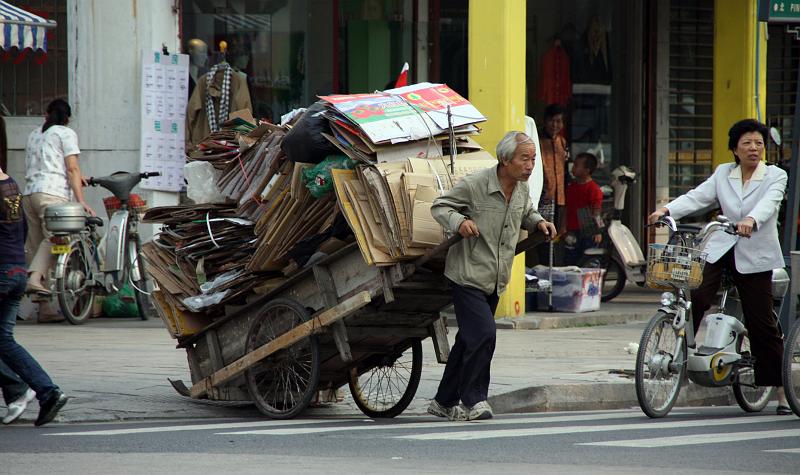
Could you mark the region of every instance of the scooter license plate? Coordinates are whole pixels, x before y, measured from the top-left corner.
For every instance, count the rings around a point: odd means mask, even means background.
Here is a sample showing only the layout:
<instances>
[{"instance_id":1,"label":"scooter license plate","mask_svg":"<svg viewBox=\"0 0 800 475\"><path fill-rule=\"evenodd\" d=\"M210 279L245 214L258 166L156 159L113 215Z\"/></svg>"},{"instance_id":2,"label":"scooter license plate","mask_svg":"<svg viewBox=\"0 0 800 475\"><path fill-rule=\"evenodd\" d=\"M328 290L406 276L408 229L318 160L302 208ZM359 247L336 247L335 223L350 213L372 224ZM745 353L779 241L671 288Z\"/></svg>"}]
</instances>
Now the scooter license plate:
<instances>
[{"instance_id":1,"label":"scooter license plate","mask_svg":"<svg viewBox=\"0 0 800 475\"><path fill-rule=\"evenodd\" d=\"M61 244L59 245L52 245L51 250L51 254L68 254L70 250L70 246L68 245Z\"/></svg>"}]
</instances>

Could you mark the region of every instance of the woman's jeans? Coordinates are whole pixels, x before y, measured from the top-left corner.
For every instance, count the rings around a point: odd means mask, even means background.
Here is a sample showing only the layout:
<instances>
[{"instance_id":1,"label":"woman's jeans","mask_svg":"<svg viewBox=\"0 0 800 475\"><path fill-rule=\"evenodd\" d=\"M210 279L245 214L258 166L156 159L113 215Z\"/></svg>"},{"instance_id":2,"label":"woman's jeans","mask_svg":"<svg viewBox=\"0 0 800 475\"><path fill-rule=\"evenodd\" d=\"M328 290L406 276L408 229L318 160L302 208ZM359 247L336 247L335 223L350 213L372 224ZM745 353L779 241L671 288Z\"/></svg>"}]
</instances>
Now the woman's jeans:
<instances>
[{"instance_id":1,"label":"woman's jeans","mask_svg":"<svg viewBox=\"0 0 800 475\"><path fill-rule=\"evenodd\" d=\"M0 373L4 373L9 369L36 392L38 400L43 401L49 397L52 391L58 389L47 374L30 354L15 341L13 333L20 301L25 291L27 280L27 272L24 266L20 265L0 264L0 361L5 364L0 366Z\"/></svg>"}]
</instances>

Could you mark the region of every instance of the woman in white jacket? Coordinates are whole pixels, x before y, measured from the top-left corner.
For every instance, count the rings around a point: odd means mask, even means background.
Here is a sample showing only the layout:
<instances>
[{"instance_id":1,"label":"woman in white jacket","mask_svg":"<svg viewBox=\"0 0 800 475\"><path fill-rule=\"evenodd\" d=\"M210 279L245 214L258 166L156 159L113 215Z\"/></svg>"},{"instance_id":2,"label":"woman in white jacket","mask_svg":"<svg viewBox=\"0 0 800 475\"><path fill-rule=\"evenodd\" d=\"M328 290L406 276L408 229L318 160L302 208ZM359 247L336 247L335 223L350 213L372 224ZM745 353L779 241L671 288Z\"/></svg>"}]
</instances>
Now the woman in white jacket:
<instances>
[{"instance_id":1,"label":"woman in white jacket","mask_svg":"<svg viewBox=\"0 0 800 475\"><path fill-rule=\"evenodd\" d=\"M745 119L734 124L729 131L729 149L733 152L735 163L721 164L709 178L697 187L649 215L649 222L653 223L666 214L678 219L718 202L723 214L736 223L738 236L718 232L713 234L706 246L707 258L701 286L691 293L695 333L717 293L724 270L729 270L740 296L755 363L755 384L759 386L777 386L779 399L778 414L792 414L782 389L781 364L783 348L782 337L773 312L771 278L773 269L785 267L778 236L777 216L787 183L787 173L781 169L762 162L768 130L764 124L752 119Z\"/></svg>"}]
</instances>

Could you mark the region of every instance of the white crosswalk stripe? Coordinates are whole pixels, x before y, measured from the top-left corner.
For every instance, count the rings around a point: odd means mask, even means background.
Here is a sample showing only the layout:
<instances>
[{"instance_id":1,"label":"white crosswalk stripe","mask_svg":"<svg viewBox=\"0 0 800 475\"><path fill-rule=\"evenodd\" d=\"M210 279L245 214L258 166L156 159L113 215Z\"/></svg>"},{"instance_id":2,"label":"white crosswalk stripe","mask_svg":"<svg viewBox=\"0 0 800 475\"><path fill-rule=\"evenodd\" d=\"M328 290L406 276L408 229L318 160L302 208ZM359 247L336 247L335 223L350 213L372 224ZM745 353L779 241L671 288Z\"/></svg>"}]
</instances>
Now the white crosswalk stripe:
<instances>
[{"instance_id":1,"label":"white crosswalk stripe","mask_svg":"<svg viewBox=\"0 0 800 475\"><path fill-rule=\"evenodd\" d=\"M537 427L520 429L505 429L479 431L443 432L397 436L393 438L411 440L474 440L498 438L523 437L546 435L559 435L595 432L624 431L638 430L645 431L699 427L723 426L730 425L764 423L787 419L783 416L747 416L741 417L679 421L649 422L643 423L584 426Z\"/></svg>"},{"instance_id":2,"label":"white crosswalk stripe","mask_svg":"<svg viewBox=\"0 0 800 475\"><path fill-rule=\"evenodd\" d=\"M288 426L322 424L339 423L370 422L370 419L343 419L339 418L335 419L329 419L294 420L288 421L268 420L245 422L178 425L149 427L125 429L95 430L90 431L54 433L44 434L50 436L106 436L185 431L194 431L215 430L234 429L254 427L284 427Z\"/></svg>"},{"instance_id":3,"label":"white crosswalk stripe","mask_svg":"<svg viewBox=\"0 0 800 475\"><path fill-rule=\"evenodd\" d=\"M641 448L654 448L678 446L735 442L751 440L758 440L772 438L795 437L800 436L800 429L786 429L782 430L703 434L698 434L640 439L608 441L602 442L580 443L574 445L603 446Z\"/></svg>"},{"instance_id":4,"label":"white crosswalk stripe","mask_svg":"<svg viewBox=\"0 0 800 475\"><path fill-rule=\"evenodd\" d=\"M800 448L792 448L788 449L775 449L765 450L764 452L788 453L796 454L800 454Z\"/></svg>"},{"instance_id":5,"label":"white crosswalk stripe","mask_svg":"<svg viewBox=\"0 0 800 475\"><path fill-rule=\"evenodd\" d=\"M447 428L474 426L478 423L482 426L490 425L508 425L575 422L603 419L618 419L643 418L641 412L620 412L617 413L569 415L565 416L544 416L509 418L497 418L489 421L473 422L452 422L441 419L433 422L413 423L384 423L373 425L345 426L301 428L269 428L244 431L222 432L217 434L222 435L300 435L344 431L381 430L397 430Z\"/></svg>"}]
</instances>

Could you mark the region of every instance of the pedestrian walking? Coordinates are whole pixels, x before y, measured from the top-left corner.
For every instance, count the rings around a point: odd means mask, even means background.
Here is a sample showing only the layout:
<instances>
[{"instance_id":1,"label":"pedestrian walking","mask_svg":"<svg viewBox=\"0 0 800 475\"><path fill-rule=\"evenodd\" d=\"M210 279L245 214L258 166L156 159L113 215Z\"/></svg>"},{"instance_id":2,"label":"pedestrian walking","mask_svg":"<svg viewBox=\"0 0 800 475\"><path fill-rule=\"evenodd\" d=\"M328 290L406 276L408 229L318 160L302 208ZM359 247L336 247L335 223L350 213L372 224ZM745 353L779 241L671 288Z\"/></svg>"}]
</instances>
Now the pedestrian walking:
<instances>
[{"instance_id":1,"label":"pedestrian walking","mask_svg":"<svg viewBox=\"0 0 800 475\"><path fill-rule=\"evenodd\" d=\"M449 249L446 261L445 275L451 282L455 314L459 329L437 392L428 409L428 413L453 420L481 420L493 417L492 409L487 402L491 360L495 349L496 331L494 316L500 294L504 291L509 279L520 227L532 232L540 231L550 238L556 235L555 226L541 217L531 202L527 182L533 170L537 151L533 141L524 132L510 131L497 144L498 165L475 173L462 179L448 192L434 201L431 210L433 216L449 233L458 233L464 238Z\"/></svg>"},{"instance_id":2,"label":"pedestrian walking","mask_svg":"<svg viewBox=\"0 0 800 475\"><path fill-rule=\"evenodd\" d=\"M15 181L0 168L0 364L0 382L7 405L8 411L2 423L8 424L17 419L25 410L34 397L38 398L40 409L35 425L40 426L51 421L67 401L67 397L54 383L33 357L20 345L14 339L14 330L20 301L26 289L27 276L24 247L27 231L27 224L21 206L22 197Z\"/></svg>"}]
</instances>

